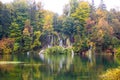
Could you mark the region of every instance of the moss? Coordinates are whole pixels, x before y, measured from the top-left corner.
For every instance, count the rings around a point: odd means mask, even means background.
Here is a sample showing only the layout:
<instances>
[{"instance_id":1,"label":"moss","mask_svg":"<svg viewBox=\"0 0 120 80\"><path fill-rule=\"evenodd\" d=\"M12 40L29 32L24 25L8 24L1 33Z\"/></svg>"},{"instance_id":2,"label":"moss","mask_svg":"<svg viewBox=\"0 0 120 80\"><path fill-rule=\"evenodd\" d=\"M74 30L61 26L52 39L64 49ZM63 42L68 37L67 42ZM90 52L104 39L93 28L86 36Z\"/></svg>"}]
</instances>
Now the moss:
<instances>
[{"instance_id":1,"label":"moss","mask_svg":"<svg viewBox=\"0 0 120 80\"><path fill-rule=\"evenodd\" d=\"M58 46L53 46L55 47L47 48L44 53L47 54L57 55L60 54L70 54L71 53L71 49L69 48L65 48Z\"/></svg>"}]
</instances>

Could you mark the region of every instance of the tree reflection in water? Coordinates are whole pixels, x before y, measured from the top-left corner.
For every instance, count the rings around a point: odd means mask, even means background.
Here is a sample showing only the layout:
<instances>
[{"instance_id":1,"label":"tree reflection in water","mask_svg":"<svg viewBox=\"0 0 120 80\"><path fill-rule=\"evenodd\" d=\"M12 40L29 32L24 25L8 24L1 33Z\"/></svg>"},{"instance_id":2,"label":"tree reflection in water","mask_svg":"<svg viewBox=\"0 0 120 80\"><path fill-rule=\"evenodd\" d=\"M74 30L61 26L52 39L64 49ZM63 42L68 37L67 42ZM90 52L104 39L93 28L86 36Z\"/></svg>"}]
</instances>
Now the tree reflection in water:
<instances>
[{"instance_id":1,"label":"tree reflection in water","mask_svg":"<svg viewBox=\"0 0 120 80\"><path fill-rule=\"evenodd\" d=\"M114 57L106 55L93 55L93 53L90 54L92 54L91 57L87 54L83 56L78 56L66 55L46 55L43 54L39 55L32 55L30 54L29 56L25 55L18 55L10 56L12 55L2 56L0 57L0 61L4 61L19 62L23 62L25 63L9 64L0 64L0 80L99 80L99 75L103 73L105 71L110 68L115 68L119 66Z\"/></svg>"}]
</instances>

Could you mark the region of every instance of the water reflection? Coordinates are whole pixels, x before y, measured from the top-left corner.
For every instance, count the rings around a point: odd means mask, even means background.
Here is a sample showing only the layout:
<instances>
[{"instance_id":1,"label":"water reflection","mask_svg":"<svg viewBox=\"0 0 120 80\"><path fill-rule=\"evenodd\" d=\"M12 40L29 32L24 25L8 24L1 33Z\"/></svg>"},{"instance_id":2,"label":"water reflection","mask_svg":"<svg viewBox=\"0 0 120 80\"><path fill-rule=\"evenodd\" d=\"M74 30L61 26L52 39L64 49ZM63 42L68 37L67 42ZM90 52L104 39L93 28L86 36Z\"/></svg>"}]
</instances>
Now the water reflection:
<instances>
[{"instance_id":1,"label":"water reflection","mask_svg":"<svg viewBox=\"0 0 120 80\"><path fill-rule=\"evenodd\" d=\"M69 55L70 56L64 55L49 55L39 54L40 58L42 61L43 62L47 65L48 65L50 70L51 70L52 73L57 73L63 70L64 69L65 69L69 70L70 66L71 65L73 60L73 56Z\"/></svg>"},{"instance_id":2,"label":"water reflection","mask_svg":"<svg viewBox=\"0 0 120 80\"><path fill-rule=\"evenodd\" d=\"M88 51L88 53L86 55L82 56L62 55L58 55L56 56L50 55L43 55L45 54L33 55L34 54L30 53L29 58L27 54L25 55L8 55L0 56L0 63L1 63L1 61L21 62L25 62L23 63L11 64L0 64L0 76L0 80L99 80L99 75L101 74L105 71L110 68L115 68L119 66L119 65L116 61L113 56L109 55L97 55L94 53L90 51Z\"/></svg>"}]
</instances>

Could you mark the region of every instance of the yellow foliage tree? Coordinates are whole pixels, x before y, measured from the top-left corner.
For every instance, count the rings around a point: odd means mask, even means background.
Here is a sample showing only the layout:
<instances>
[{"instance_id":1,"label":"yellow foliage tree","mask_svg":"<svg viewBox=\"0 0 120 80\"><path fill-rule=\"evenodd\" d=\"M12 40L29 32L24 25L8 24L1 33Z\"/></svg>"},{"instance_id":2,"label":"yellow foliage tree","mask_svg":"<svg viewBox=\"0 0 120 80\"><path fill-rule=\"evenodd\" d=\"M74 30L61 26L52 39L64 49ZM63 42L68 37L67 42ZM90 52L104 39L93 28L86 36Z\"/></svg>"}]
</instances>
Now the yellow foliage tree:
<instances>
[{"instance_id":1,"label":"yellow foliage tree","mask_svg":"<svg viewBox=\"0 0 120 80\"><path fill-rule=\"evenodd\" d=\"M52 26L53 22L53 13L49 11L45 11L44 14L44 23L43 30L46 31L50 32L53 31L53 24Z\"/></svg>"},{"instance_id":2,"label":"yellow foliage tree","mask_svg":"<svg viewBox=\"0 0 120 80\"><path fill-rule=\"evenodd\" d=\"M78 6L73 14L70 15L75 18L77 20L79 20L79 22L84 23L85 23L85 21L89 18L90 14L90 7L88 2L83 1L79 3Z\"/></svg>"}]
</instances>

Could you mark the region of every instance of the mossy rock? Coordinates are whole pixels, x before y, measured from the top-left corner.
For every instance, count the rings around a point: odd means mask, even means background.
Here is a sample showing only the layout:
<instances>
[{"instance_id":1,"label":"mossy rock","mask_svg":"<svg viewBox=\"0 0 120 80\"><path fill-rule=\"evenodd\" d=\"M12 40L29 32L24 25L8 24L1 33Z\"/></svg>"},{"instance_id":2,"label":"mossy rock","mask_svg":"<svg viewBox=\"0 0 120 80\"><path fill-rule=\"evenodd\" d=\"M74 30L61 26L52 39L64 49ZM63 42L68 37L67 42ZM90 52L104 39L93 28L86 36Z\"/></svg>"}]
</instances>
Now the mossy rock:
<instances>
[{"instance_id":1,"label":"mossy rock","mask_svg":"<svg viewBox=\"0 0 120 80\"><path fill-rule=\"evenodd\" d=\"M47 48L44 52L45 54L58 55L62 54L66 54L67 55L71 53L71 49L67 48L64 48L60 46L53 46L55 47Z\"/></svg>"}]
</instances>

